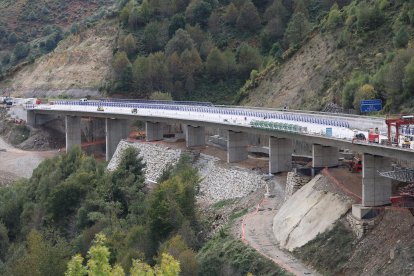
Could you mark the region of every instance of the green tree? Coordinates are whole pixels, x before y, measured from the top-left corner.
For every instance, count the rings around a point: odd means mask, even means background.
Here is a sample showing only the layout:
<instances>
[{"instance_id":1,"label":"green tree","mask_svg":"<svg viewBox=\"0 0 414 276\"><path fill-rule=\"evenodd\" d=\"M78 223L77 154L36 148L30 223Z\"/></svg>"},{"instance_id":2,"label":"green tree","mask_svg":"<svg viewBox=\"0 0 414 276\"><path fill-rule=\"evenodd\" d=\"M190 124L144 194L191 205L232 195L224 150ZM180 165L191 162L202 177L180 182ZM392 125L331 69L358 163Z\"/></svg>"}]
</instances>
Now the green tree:
<instances>
[{"instance_id":1,"label":"green tree","mask_svg":"<svg viewBox=\"0 0 414 276\"><path fill-rule=\"evenodd\" d=\"M18 38L16 34L17 33L11 32L8 37L8 42L13 45L17 42Z\"/></svg>"},{"instance_id":2,"label":"green tree","mask_svg":"<svg viewBox=\"0 0 414 276\"><path fill-rule=\"evenodd\" d=\"M58 237L54 240L49 241L43 237L40 233L33 229L27 236L27 247L22 257L16 260L11 267L11 275L31 275L35 276L50 275L62 275L65 270L65 265L70 255L67 243L62 239Z\"/></svg>"},{"instance_id":3,"label":"green tree","mask_svg":"<svg viewBox=\"0 0 414 276\"><path fill-rule=\"evenodd\" d=\"M137 49L135 37L131 34L128 34L127 36L122 39L120 47L122 51L126 52L128 56L128 57L132 57L135 53Z\"/></svg>"},{"instance_id":4,"label":"green tree","mask_svg":"<svg viewBox=\"0 0 414 276\"><path fill-rule=\"evenodd\" d=\"M132 81L132 67L127 55L125 52L121 51L122 52L117 52L114 56L112 63L112 67L114 71L115 75L115 89L123 90L128 91L131 89Z\"/></svg>"},{"instance_id":5,"label":"green tree","mask_svg":"<svg viewBox=\"0 0 414 276\"><path fill-rule=\"evenodd\" d=\"M169 38L171 38L175 33L178 29L185 29L185 17L181 14L175 14L172 18L169 26L168 31Z\"/></svg>"},{"instance_id":6,"label":"green tree","mask_svg":"<svg viewBox=\"0 0 414 276\"><path fill-rule=\"evenodd\" d=\"M335 28L341 25L343 21L342 19L342 15L337 4L335 5L333 5L328 15L326 24L328 28Z\"/></svg>"},{"instance_id":7,"label":"green tree","mask_svg":"<svg viewBox=\"0 0 414 276\"><path fill-rule=\"evenodd\" d=\"M236 24L238 15L239 13L237 7L233 4L235 3L230 3L226 8L224 16L224 20L227 24L234 25Z\"/></svg>"},{"instance_id":8,"label":"green tree","mask_svg":"<svg viewBox=\"0 0 414 276\"><path fill-rule=\"evenodd\" d=\"M240 11L239 15L237 19L237 27L241 30L249 31L252 32L257 30L261 25L260 18L258 12L256 8L250 0L248 0L242 7Z\"/></svg>"},{"instance_id":9,"label":"green tree","mask_svg":"<svg viewBox=\"0 0 414 276\"><path fill-rule=\"evenodd\" d=\"M296 45L303 41L311 30L311 26L304 14L299 12L300 13L295 13L290 20L286 29L284 37L286 42L291 47Z\"/></svg>"},{"instance_id":10,"label":"green tree","mask_svg":"<svg viewBox=\"0 0 414 276\"><path fill-rule=\"evenodd\" d=\"M64 276L81 276L87 274L91 276L121 276L125 275L124 271L119 265L111 266L109 262L109 258L110 254L109 250L105 244L106 243L106 239L105 235L101 234L97 234L94 240L93 246L89 249L88 254L88 258L87 267L82 267L83 259L80 255L76 255L68 262L66 271Z\"/></svg>"},{"instance_id":11,"label":"green tree","mask_svg":"<svg viewBox=\"0 0 414 276\"><path fill-rule=\"evenodd\" d=\"M189 50L193 48L194 46L194 42L191 38L187 31L186 31L182 29L178 29L175 33L173 37L169 40L165 48L165 54L169 56L170 55L175 52L177 52L180 56L182 52L187 49Z\"/></svg>"},{"instance_id":12,"label":"green tree","mask_svg":"<svg viewBox=\"0 0 414 276\"><path fill-rule=\"evenodd\" d=\"M224 76L225 69L225 61L223 56L220 50L216 48L214 48L210 53L207 58L206 63L206 68L207 72L211 77L216 78L220 78Z\"/></svg>"},{"instance_id":13,"label":"green tree","mask_svg":"<svg viewBox=\"0 0 414 276\"><path fill-rule=\"evenodd\" d=\"M0 262L2 261L4 262L7 252L9 245L8 229L6 227L1 221L0 224Z\"/></svg>"},{"instance_id":14,"label":"green tree","mask_svg":"<svg viewBox=\"0 0 414 276\"><path fill-rule=\"evenodd\" d=\"M163 49L167 41L168 37L167 32L166 25L160 22L151 22L146 25L143 35L142 40L146 50L149 52L154 52L159 51Z\"/></svg>"},{"instance_id":15,"label":"green tree","mask_svg":"<svg viewBox=\"0 0 414 276\"><path fill-rule=\"evenodd\" d=\"M261 63L261 57L258 49L252 47L246 43L242 43L237 50L237 59L239 67L239 71L241 75L245 77L249 76L251 70L256 69L258 69Z\"/></svg>"},{"instance_id":16,"label":"green tree","mask_svg":"<svg viewBox=\"0 0 414 276\"><path fill-rule=\"evenodd\" d=\"M403 87L404 89L404 97L407 99L411 98L414 94L414 58L412 58L409 63L405 66L404 71Z\"/></svg>"},{"instance_id":17,"label":"green tree","mask_svg":"<svg viewBox=\"0 0 414 276\"><path fill-rule=\"evenodd\" d=\"M395 35L394 40L393 38L394 46L397 48L404 48L407 46L409 39L409 35L405 26L402 26Z\"/></svg>"},{"instance_id":18,"label":"green tree","mask_svg":"<svg viewBox=\"0 0 414 276\"><path fill-rule=\"evenodd\" d=\"M192 0L188 6L185 13L186 18L189 23L193 25L199 24L203 28L207 26L208 20L209 17L212 11L212 7L208 2L201 0Z\"/></svg>"},{"instance_id":19,"label":"green tree","mask_svg":"<svg viewBox=\"0 0 414 276\"><path fill-rule=\"evenodd\" d=\"M111 266L109 262L110 252L106 244L106 237L102 234L97 234L91 247L88 252L88 259L86 267L82 266L83 258L78 254L72 257L72 259L68 262L65 276L82 276L86 275L95 276L124 276L125 274L123 268L118 265ZM145 276L157 275L168 276L178 276L181 270L179 261L175 260L172 256L166 253L162 253L160 260L160 263L153 268L147 264L142 262L139 260L133 260L133 264L130 271L130 276Z\"/></svg>"},{"instance_id":20,"label":"green tree","mask_svg":"<svg viewBox=\"0 0 414 276\"><path fill-rule=\"evenodd\" d=\"M376 94L375 90L373 86L369 84L364 84L363 86L359 88L355 94L354 99L353 105L355 110L359 110L360 104L362 100L376 99Z\"/></svg>"},{"instance_id":21,"label":"green tree","mask_svg":"<svg viewBox=\"0 0 414 276\"><path fill-rule=\"evenodd\" d=\"M356 22L357 26L361 31L365 31L375 29L379 27L383 22L384 21L384 17L382 11L380 10L379 9L377 5L373 5L369 4L368 3L363 1L358 6L356 14L357 21Z\"/></svg>"}]
</instances>

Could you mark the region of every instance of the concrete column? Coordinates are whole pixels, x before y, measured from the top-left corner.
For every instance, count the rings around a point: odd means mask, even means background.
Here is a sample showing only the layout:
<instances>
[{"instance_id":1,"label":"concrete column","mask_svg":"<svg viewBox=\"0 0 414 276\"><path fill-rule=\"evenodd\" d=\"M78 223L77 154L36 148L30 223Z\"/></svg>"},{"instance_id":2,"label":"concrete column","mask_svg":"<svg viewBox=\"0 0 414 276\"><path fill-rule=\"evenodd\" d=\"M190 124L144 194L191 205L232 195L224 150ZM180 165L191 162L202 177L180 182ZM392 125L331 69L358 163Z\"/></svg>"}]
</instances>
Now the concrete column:
<instances>
[{"instance_id":1,"label":"concrete column","mask_svg":"<svg viewBox=\"0 0 414 276\"><path fill-rule=\"evenodd\" d=\"M203 127L196 127L188 125L187 127L186 136L186 146L189 147L201 146L205 145L205 128Z\"/></svg>"},{"instance_id":2,"label":"concrete column","mask_svg":"<svg viewBox=\"0 0 414 276\"><path fill-rule=\"evenodd\" d=\"M67 152L72 148L77 145L81 146L81 126L80 121L81 123L81 117L75 116L65 116L66 134L66 152Z\"/></svg>"},{"instance_id":3,"label":"concrete column","mask_svg":"<svg viewBox=\"0 0 414 276\"><path fill-rule=\"evenodd\" d=\"M36 116L34 110L27 110L27 125L34 127L36 126Z\"/></svg>"},{"instance_id":4,"label":"concrete column","mask_svg":"<svg viewBox=\"0 0 414 276\"><path fill-rule=\"evenodd\" d=\"M239 132L228 131L227 152L227 161L228 163L237 162L244 160L248 158L248 150L247 152L248 138L247 133Z\"/></svg>"},{"instance_id":5,"label":"concrete column","mask_svg":"<svg viewBox=\"0 0 414 276\"><path fill-rule=\"evenodd\" d=\"M339 150L337 147L323 146L321 145L313 144L312 149L312 166L313 168L334 167L339 165Z\"/></svg>"},{"instance_id":6,"label":"concrete column","mask_svg":"<svg viewBox=\"0 0 414 276\"><path fill-rule=\"evenodd\" d=\"M146 141L153 141L162 140L163 138L163 125L164 124L156 122L158 123L149 122L147 121L145 125L146 133Z\"/></svg>"},{"instance_id":7,"label":"concrete column","mask_svg":"<svg viewBox=\"0 0 414 276\"><path fill-rule=\"evenodd\" d=\"M106 140L106 161L109 161L112 157L115 152L118 145L121 140L127 138L128 136L128 120L120 119L111 119L107 118L106 120L105 118Z\"/></svg>"},{"instance_id":8,"label":"concrete column","mask_svg":"<svg viewBox=\"0 0 414 276\"><path fill-rule=\"evenodd\" d=\"M391 163L389 159L385 157L371 155L369 154L364 154L363 157L362 192L362 206L379 206L391 203L390 202L391 190L391 179L383 177L379 175L378 171L391 171Z\"/></svg>"},{"instance_id":9,"label":"concrete column","mask_svg":"<svg viewBox=\"0 0 414 276\"><path fill-rule=\"evenodd\" d=\"M292 140L288 139L272 137L270 135L269 140L269 173L275 173L282 172L291 171L292 167L292 161L293 145Z\"/></svg>"}]
</instances>

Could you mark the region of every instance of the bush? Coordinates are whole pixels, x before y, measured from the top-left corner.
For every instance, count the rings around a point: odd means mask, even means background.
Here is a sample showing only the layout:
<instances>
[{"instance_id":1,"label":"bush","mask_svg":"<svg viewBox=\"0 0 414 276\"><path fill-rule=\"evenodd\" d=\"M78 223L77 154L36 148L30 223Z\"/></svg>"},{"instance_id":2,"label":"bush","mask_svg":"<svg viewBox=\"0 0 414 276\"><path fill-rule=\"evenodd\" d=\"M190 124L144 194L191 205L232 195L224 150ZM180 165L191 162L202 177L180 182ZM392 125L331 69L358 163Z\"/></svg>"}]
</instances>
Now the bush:
<instances>
[{"instance_id":1,"label":"bush","mask_svg":"<svg viewBox=\"0 0 414 276\"><path fill-rule=\"evenodd\" d=\"M383 23L384 19L383 13L382 12L376 5L372 5L368 4L365 2L361 2L361 3L358 7L356 14L357 21L356 22L357 26L361 31L365 31L372 30L377 28Z\"/></svg>"},{"instance_id":2,"label":"bush","mask_svg":"<svg viewBox=\"0 0 414 276\"><path fill-rule=\"evenodd\" d=\"M25 58L29 53L30 49L29 45L23 42L18 42L20 43L17 43L13 51L14 55L17 61L18 60Z\"/></svg>"},{"instance_id":3,"label":"bush","mask_svg":"<svg viewBox=\"0 0 414 276\"><path fill-rule=\"evenodd\" d=\"M339 10L337 5L334 5L329 12L326 24L327 27L332 29L337 27L341 25L343 21L341 12Z\"/></svg>"},{"instance_id":4,"label":"bush","mask_svg":"<svg viewBox=\"0 0 414 276\"><path fill-rule=\"evenodd\" d=\"M397 32L395 35L394 40L393 38L394 46L397 48L404 48L407 46L409 39L409 35L405 26L402 26Z\"/></svg>"}]
</instances>

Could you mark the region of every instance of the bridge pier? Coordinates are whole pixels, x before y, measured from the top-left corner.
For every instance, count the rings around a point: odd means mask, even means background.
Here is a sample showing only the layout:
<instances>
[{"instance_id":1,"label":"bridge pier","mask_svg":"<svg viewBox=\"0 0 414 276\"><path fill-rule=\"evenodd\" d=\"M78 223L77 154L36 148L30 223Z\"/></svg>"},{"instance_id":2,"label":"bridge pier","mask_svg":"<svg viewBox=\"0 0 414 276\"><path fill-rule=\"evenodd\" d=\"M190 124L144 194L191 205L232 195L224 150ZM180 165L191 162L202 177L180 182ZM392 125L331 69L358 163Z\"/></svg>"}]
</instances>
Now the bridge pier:
<instances>
[{"instance_id":1,"label":"bridge pier","mask_svg":"<svg viewBox=\"0 0 414 276\"><path fill-rule=\"evenodd\" d=\"M65 116L66 136L66 152L67 152L75 146L81 146L81 117L77 116L67 116L69 115Z\"/></svg>"},{"instance_id":2,"label":"bridge pier","mask_svg":"<svg viewBox=\"0 0 414 276\"><path fill-rule=\"evenodd\" d=\"M147 121L145 124L146 136L146 141L155 141L162 140L163 138L163 128L164 124L163 123L155 122L155 123Z\"/></svg>"},{"instance_id":3,"label":"bridge pier","mask_svg":"<svg viewBox=\"0 0 414 276\"><path fill-rule=\"evenodd\" d=\"M379 206L391 203L390 202L391 190L391 179L379 175L379 171L391 171L391 166L389 158L373 155L368 154L364 154L363 157L362 188L362 206Z\"/></svg>"},{"instance_id":4,"label":"bridge pier","mask_svg":"<svg viewBox=\"0 0 414 276\"><path fill-rule=\"evenodd\" d=\"M336 147L317 145L319 144L313 144L312 149L312 167L314 168L335 167L339 165L339 149Z\"/></svg>"},{"instance_id":5,"label":"bridge pier","mask_svg":"<svg viewBox=\"0 0 414 276\"><path fill-rule=\"evenodd\" d=\"M110 160L114 154L118 145L121 140L127 138L128 136L128 120L122 119L113 119L107 118L105 119L106 141L106 161L110 161Z\"/></svg>"},{"instance_id":6,"label":"bridge pier","mask_svg":"<svg viewBox=\"0 0 414 276\"><path fill-rule=\"evenodd\" d=\"M269 139L269 173L277 173L282 172L291 171L292 167L292 161L293 145L292 140L283 138L279 138L270 136Z\"/></svg>"},{"instance_id":7,"label":"bridge pier","mask_svg":"<svg viewBox=\"0 0 414 276\"><path fill-rule=\"evenodd\" d=\"M200 126L196 126L187 125L186 138L186 146L188 147L192 147L201 146L205 145L205 128Z\"/></svg>"},{"instance_id":8,"label":"bridge pier","mask_svg":"<svg viewBox=\"0 0 414 276\"><path fill-rule=\"evenodd\" d=\"M27 122L26 120L27 125L34 127L36 126L36 115L34 111L35 110L27 110Z\"/></svg>"},{"instance_id":9,"label":"bridge pier","mask_svg":"<svg viewBox=\"0 0 414 276\"><path fill-rule=\"evenodd\" d=\"M248 158L248 150L247 152L248 138L247 133L241 132L228 131L227 152L227 162L229 163L242 161Z\"/></svg>"}]
</instances>

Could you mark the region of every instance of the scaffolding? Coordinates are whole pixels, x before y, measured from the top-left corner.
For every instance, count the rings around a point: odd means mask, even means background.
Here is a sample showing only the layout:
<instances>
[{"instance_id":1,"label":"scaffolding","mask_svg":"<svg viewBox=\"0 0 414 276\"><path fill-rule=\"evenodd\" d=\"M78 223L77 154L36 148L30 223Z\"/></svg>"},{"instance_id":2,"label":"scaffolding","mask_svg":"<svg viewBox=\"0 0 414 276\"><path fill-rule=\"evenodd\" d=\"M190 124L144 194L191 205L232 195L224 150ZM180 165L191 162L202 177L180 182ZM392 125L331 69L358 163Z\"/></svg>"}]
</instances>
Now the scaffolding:
<instances>
[{"instance_id":1,"label":"scaffolding","mask_svg":"<svg viewBox=\"0 0 414 276\"><path fill-rule=\"evenodd\" d=\"M392 171L380 172L379 173L381 176L395 180L402 182L410 183L414 182L414 169L408 168L403 168L399 169L396 169Z\"/></svg>"}]
</instances>

